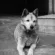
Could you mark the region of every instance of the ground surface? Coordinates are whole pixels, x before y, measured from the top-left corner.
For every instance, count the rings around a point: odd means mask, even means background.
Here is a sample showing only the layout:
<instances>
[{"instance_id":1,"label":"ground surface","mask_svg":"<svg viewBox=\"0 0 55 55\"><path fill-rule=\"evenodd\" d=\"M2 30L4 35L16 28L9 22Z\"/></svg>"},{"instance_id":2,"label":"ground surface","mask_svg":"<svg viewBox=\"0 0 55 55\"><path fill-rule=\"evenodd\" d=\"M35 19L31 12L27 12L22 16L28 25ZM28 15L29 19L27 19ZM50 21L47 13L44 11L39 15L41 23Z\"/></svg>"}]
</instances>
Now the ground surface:
<instances>
[{"instance_id":1,"label":"ground surface","mask_svg":"<svg viewBox=\"0 0 55 55\"><path fill-rule=\"evenodd\" d=\"M13 34L15 26L16 26L20 19L19 20L15 19L14 19L11 17L7 18L9 19L4 18L6 19L0 19L0 55L18 55L18 53L16 49L16 41L15 43L14 38ZM55 55L55 34L54 36L48 35L44 35L44 33L40 33L39 32L40 42L38 46L34 52L34 55ZM15 18L15 17L14 16L14 18ZM17 18L17 17L16 16L16 18ZM12 18L12 19L11 20L11 18ZM44 45L44 46L43 47L43 45Z\"/></svg>"}]
</instances>

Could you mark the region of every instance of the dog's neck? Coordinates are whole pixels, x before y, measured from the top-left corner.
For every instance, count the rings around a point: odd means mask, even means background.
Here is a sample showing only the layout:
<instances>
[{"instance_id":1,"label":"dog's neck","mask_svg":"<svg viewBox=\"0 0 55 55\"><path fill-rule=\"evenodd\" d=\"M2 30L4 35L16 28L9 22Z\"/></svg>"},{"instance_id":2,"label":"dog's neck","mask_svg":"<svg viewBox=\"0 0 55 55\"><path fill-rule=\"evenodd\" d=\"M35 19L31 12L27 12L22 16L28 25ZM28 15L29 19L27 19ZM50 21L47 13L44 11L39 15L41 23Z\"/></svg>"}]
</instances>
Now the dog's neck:
<instances>
[{"instance_id":1,"label":"dog's neck","mask_svg":"<svg viewBox=\"0 0 55 55\"><path fill-rule=\"evenodd\" d=\"M33 30L25 30L24 32L27 37L31 37L35 35L35 31Z\"/></svg>"},{"instance_id":2,"label":"dog's neck","mask_svg":"<svg viewBox=\"0 0 55 55\"><path fill-rule=\"evenodd\" d=\"M25 32L28 34L31 34L35 32L34 30L27 30L26 28Z\"/></svg>"}]
</instances>

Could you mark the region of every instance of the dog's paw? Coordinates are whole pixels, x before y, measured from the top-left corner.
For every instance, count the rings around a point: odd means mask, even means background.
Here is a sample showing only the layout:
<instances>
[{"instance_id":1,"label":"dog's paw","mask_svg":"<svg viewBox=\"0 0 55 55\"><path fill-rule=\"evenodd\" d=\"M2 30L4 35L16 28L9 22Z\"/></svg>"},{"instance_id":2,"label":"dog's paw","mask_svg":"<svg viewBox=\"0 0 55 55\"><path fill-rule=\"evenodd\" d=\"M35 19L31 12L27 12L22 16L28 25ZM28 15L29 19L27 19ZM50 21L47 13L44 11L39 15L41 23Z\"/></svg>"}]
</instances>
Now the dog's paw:
<instances>
[{"instance_id":1,"label":"dog's paw","mask_svg":"<svg viewBox=\"0 0 55 55\"><path fill-rule=\"evenodd\" d=\"M28 53L28 55L33 55L33 53Z\"/></svg>"},{"instance_id":2,"label":"dog's paw","mask_svg":"<svg viewBox=\"0 0 55 55\"><path fill-rule=\"evenodd\" d=\"M27 55L33 55L33 51L30 51L30 53L29 51Z\"/></svg>"},{"instance_id":3,"label":"dog's paw","mask_svg":"<svg viewBox=\"0 0 55 55\"><path fill-rule=\"evenodd\" d=\"M26 53L23 52L19 53L19 55L26 55L24 54Z\"/></svg>"}]
</instances>

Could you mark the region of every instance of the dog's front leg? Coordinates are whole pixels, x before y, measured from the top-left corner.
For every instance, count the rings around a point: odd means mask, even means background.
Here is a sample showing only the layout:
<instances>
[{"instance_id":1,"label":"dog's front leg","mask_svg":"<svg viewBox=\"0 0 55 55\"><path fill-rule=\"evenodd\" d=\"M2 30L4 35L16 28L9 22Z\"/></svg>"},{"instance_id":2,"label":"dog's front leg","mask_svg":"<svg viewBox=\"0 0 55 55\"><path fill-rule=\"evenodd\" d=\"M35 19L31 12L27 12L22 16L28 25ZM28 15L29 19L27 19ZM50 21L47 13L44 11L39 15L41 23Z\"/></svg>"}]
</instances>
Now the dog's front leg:
<instances>
[{"instance_id":1,"label":"dog's front leg","mask_svg":"<svg viewBox=\"0 0 55 55\"><path fill-rule=\"evenodd\" d=\"M37 35L37 38L34 44L32 44L29 50L27 55L33 55L34 50L36 47L36 46L39 42L39 37Z\"/></svg>"},{"instance_id":2,"label":"dog's front leg","mask_svg":"<svg viewBox=\"0 0 55 55\"><path fill-rule=\"evenodd\" d=\"M32 44L29 50L27 55L33 55L33 52L36 46L36 44Z\"/></svg>"},{"instance_id":3,"label":"dog's front leg","mask_svg":"<svg viewBox=\"0 0 55 55\"><path fill-rule=\"evenodd\" d=\"M19 55L25 55L25 52L23 50L24 46L21 42L21 41L22 40L18 41L17 46L17 48Z\"/></svg>"}]
</instances>

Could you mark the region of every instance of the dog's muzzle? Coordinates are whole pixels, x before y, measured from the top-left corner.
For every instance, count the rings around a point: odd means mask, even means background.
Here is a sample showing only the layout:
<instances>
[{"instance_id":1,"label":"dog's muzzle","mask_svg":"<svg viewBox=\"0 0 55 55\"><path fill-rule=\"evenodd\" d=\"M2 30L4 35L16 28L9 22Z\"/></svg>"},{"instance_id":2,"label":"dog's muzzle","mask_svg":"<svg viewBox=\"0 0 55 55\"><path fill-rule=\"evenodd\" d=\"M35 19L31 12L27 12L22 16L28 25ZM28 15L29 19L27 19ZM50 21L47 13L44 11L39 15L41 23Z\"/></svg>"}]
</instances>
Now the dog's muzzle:
<instances>
[{"instance_id":1,"label":"dog's muzzle","mask_svg":"<svg viewBox=\"0 0 55 55\"><path fill-rule=\"evenodd\" d=\"M31 24L30 29L33 29L35 27L32 25Z\"/></svg>"},{"instance_id":2,"label":"dog's muzzle","mask_svg":"<svg viewBox=\"0 0 55 55\"><path fill-rule=\"evenodd\" d=\"M25 30L33 30L34 28L33 24L32 26L31 24L30 29L26 29L28 28L24 25L23 26Z\"/></svg>"}]
</instances>

